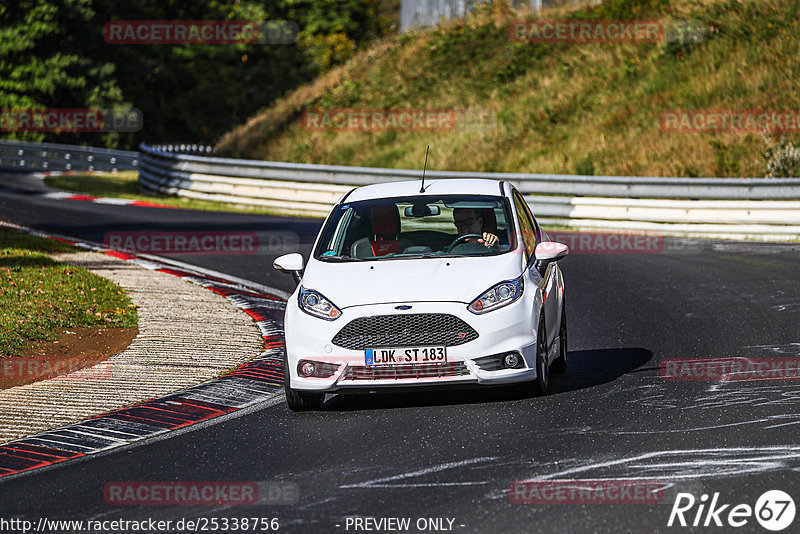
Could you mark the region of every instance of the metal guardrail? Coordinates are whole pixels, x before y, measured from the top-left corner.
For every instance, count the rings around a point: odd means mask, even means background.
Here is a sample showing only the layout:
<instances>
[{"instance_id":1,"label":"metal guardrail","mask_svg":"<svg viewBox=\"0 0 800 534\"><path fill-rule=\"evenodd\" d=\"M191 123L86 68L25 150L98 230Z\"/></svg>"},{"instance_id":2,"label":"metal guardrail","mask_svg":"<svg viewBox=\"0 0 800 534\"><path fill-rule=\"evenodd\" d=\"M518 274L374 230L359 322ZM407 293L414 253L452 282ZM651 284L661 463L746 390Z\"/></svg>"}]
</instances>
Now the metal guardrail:
<instances>
[{"instance_id":1,"label":"metal guardrail","mask_svg":"<svg viewBox=\"0 0 800 534\"><path fill-rule=\"evenodd\" d=\"M213 152L214 148L213 146L189 143L173 143L169 144L155 145L151 146L151 148L164 152L191 155L209 155Z\"/></svg>"},{"instance_id":2,"label":"metal guardrail","mask_svg":"<svg viewBox=\"0 0 800 534\"><path fill-rule=\"evenodd\" d=\"M0 169L35 172L48 171L104 171L137 170L140 153L133 151L115 150L102 148L48 143L40 143L20 141L0 140Z\"/></svg>"},{"instance_id":3,"label":"metal guardrail","mask_svg":"<svg viewBox=\"0 0 800 534\"><path fill-rule=\"evenodd\" d=\"M512 181L523 194L586 196L629 198L734 200L777 200L800 199L800 178L676 178L593 176L542 174L429 171L425 175L434 178L484 178ZM241 178L280 180L347 185L363 185L391 181L419 179L421 170L375 168L272 162L226 158L194 156L164 152L141 144L142 160L154 169L195 174Z\"/></svg>"},{"instance_id":4,"label":"metal guardrail","mask_svg":"<svg viewBox=\"0 0 800 534\"><path fill-rule=\"evenodd\" d=\"M800 240L800 179L607 177L562 175L431 171L426 174L431 180L457 178L485 178L511 181L523 193L541 222L583 229L612 229L630 231L651 231L673 235L792 240ZM138 170L140 187L152 193L267 207L283 213L324 217L340 196L354 186L421 178L418 170L316 165L209 157L210 147L188 144L153 146L141 145L138 152L45 143L35 143L0 140L0 168L22 171Z\"/></svg>"},{"instance_id":5,"label":"metal guardrail","mask_svg":"<svg viewBox=\"0 0 800 534\"><path fill-rule=\"evenodd\" d=\"M769 179L753 178L673 178L584 176L566 175L430 171L426 174L431 180L439 178L485 178L511 181L522 192L542 222L587 229L645 230L684 235L771 239L800 239L800 178ZM139 182L142 188L159 193L269 207L300 215L325 216L341 195L354 186L420 178L421 171L413 170L302 164L196 156L167 152L142 144Z\"/></svg>"}]
</instances>

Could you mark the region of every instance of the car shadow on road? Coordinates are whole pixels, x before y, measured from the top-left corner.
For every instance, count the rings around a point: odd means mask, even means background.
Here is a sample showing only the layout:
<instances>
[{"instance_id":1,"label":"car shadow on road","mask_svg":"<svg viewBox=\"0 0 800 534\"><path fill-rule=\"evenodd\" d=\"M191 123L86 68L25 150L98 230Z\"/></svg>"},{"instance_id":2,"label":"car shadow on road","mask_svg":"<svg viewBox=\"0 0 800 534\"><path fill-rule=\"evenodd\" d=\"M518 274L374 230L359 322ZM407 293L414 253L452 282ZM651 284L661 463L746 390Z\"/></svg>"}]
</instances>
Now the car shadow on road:
<instances>
[{"instance_id":1,"label":"car shadow on road","mask_svg":"<svg viewBox=\"0 0 800 534\"><path fill-rule=\"evenodd\" d=\"M466 404L476 404L511 401L534 397L532 385L528 384L466 389L446 389L426 390L418 388L389 393L359 394L340 394L329 398L323 408L327 411L349 411ZM570 351L568 355L568 369L565 374L551 375L548 397L593 387L613 381L622 376L634 371L648 362L653 356L652 351L639 347Z\"/></svg>"}]
</instances>

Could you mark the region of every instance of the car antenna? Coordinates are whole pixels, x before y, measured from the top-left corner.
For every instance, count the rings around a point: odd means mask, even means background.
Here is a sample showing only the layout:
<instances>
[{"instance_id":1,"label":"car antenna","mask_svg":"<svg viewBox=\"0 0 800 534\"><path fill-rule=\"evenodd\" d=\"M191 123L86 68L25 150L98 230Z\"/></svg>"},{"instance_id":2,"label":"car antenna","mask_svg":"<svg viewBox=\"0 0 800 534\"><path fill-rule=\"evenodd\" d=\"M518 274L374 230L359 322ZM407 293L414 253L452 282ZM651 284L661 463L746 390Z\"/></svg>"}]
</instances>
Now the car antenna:
<instances>
[{"instance_id":1,"label":"car antenna","mask_svg":"<svg viewBox=\"0 0 800 534\"><path fill-rule=\"evenodd\" d=\"M428 157L429 145L427 145L426 150L425 164L424 166L422 178L422 184L419 193L423 193L425 192L424 183L425 175L427 164Z\"/></svg>"}]
</instances>

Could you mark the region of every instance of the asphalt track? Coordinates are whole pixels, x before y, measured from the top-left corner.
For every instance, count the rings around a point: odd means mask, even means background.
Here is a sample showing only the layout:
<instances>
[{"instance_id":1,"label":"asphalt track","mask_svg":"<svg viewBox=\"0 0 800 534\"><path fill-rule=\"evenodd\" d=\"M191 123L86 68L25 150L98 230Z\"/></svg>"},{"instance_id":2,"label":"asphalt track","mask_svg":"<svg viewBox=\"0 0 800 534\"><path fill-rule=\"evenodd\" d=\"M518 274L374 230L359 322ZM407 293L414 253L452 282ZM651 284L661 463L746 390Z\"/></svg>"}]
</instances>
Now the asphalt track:
<instances>
[{"instance_id":1,"label":"asphalt track","mask_svg":"<svg viewBox=\"0 0 800 534\"><path fill-rule=\"evenodd\" d=\"M676 492L719 494L720 503L752 505L765 490L782 489L800 503L800 381L676 382L659 377L659 362L665 358L800 357L800 253L797 246L741 245L708 241L684 254L575 254L563 261L570 328L570 370L552 382L549 396L537 398L520 389L437 393L331 397L321 413L292 414L283 403L258 409L124 449L0 481L0 519L154 519L258 517L279 518L281 532L356 532L348 517L411 518L412 532L417 518L451 518L455 532L603 532L730 531L732 527L666 528ZM307 254L320 222L299 219L120 206L56 200L0 190L0 220L98 242L110 231L247 231L295 235L300 252ZM118 506L105 503L102 488L113 481L230 481L279 482L297 485L297 501L294 505L200 506ZM530 479L636 480L657 481L670 485L661 504L515 504L508 497L511 482ZM289 277L272 271L272 259L284 250L266 250L254 255L172 255L177 259L288 291L294 287ZM739 532L767 532L751 517ZM798 529L799 517L786 532ZM695 506L686 520L694 520Z\"/></svg>"}]
</instances>

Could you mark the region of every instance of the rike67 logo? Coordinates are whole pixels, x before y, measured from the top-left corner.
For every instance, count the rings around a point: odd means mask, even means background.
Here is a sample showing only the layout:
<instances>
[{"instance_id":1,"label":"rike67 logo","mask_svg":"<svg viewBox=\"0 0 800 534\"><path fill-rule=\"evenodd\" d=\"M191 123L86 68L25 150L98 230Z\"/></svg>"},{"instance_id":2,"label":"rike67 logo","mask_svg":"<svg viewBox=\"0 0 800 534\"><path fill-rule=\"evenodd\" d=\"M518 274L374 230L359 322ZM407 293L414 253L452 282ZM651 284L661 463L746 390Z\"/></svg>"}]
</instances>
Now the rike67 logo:
<instances>
[{"instance_id":1,"label":"rike67 logo","mask_svg":"<svg viewBox=\"0 0 800 534\"><path fill-rule=\"evenodd\" d=\"M796 512L795 504L791 496L781 490L771 490L764 493L757 499L754 507L744 503L735 505L720 502L720 495L717 491L709 500L709 494L704 494L698 499L690 493L678 493L672 508L667 525L668 527L675 526L709 527L710 526L739 528L748 524L753 517L765 529L776 532L784 530L793 523Z\"/></svg>"}]
</instances>

